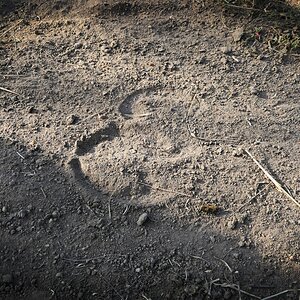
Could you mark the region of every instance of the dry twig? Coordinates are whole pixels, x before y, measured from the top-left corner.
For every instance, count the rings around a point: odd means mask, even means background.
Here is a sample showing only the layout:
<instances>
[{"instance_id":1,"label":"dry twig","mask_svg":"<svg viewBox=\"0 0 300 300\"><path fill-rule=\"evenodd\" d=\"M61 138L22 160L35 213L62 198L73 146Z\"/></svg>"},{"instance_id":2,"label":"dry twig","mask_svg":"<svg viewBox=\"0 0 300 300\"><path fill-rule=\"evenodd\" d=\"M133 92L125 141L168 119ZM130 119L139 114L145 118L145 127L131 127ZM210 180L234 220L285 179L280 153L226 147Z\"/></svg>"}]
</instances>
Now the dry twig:
<instances>
[{"instance_id":1,"label":"dry twig","mask_svg":"<svg viewBox=\"0 0 300 300\"><path fill-rule=\"evenodd\" d=\"M271 295L267 297L262 298L261 300L267 300L272 299L274 298L290 292L299 292L300 290L298 289L299 290L287 289L289 290L285 290L281 292Z\"/></svg>"},{"instance_id":2,"label":"dry twig","mask_svg":"<svg viewBox=\"0 0 300 300\"><path fill-rule=\"evenodd\" d=\"M8 89L1 87L0 86L0 90L10 93L20 96L21 95L17 93Z\"/></svg>"},{"instance_id":3,"label":"dry twig","mask_svg":"<svg viewBox=\"0 0 300 300\"><path fill-rule=\"evenodd\" d=\"M293 201L298 207L300 207L300 203L282 186L265 168L254 158L250 152L245 149L244 151L249 155L251 159L255 162L264 173L269 180L273 183L278 190L279 191L286 195L289 199Z\"/></svg>"},{"instance_id":4,"label":"dry twig","mask_svg":"<svg viewBox=\"0 0 300 300\"><path fill-rule=\"evenodd\" d=\"M45 199L46 197L47 199L47 194L46 196L44 189L42 187L40 188Z\"/></svg>"}]
</instances>

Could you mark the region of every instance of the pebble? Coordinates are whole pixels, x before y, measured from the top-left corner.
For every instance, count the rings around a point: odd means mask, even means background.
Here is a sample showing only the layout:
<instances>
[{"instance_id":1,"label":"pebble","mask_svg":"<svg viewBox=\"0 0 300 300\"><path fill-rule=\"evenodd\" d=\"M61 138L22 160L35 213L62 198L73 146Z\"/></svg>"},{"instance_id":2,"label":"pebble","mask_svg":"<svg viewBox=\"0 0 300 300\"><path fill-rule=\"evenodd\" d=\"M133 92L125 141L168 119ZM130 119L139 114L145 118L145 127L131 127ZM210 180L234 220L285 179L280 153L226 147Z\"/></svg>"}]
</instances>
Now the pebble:
<instances>
[{"instance_id":1,"label":"pebble","mask_svg":"<svg viewBox=\"0 0 300 300\"><path fill-rule=\"evenodd\" d=\"M227 54L231 53L232 52L232 48L229 46L224 46L226 47L221 47L220 50L222 53Z\"/></svg>"},{"instance_id":2,"label":"pebble","mask_svg":"<svg viewBox=\"0 0 300 300\"><path fill-rule=\"evenodd\" d=\"M2 212L5 213L7 212L7 207L5 206L2 207Z\"/></svg>"},{"instance_id":3,"label":"pebble","mask_svg":"<svg viewBox=\"0 0 300 300\"><path fill-rule=\"evenodd\" d=\"M73 115L68 116L66 120L67 125L74 125L78 119L78 116L71 114Z\"/></svg>"},{"instance_id":4,"label":"pebble","mask_svg":"<svg viewBox=\"0 0 300 300\"><path fill-rule=\"evenodd\" d=\"M146 213L144 213L140 215L137 221L137 225L141 226L145 224L144 223L148 220L148 214Z\"/></svg>"},{"instance_id":5,"label":"pebble","mask_svg":"<svg viewBox=\"0 0 300 300\"><path fill-rule=\"evenodd\" d=\"M56 273L55 277L57 278L61 278L62 277L62 273L61 272L57 272L59 273Z\"/></svg>"},{"instance_id":6,"label":"pebble","mask_svg":"<svg viewBox=\"0 0 300 300\"><path fill-rule=\"evenodd\" d=\"M237 157L241 157L242 156L244 152L243 148L240 147L236 149L233 151L233 156Z\"/></svg>"},{"instance_id":7,"label":"pebble","mask_svg":"<svg viewBox=\"0 0 300 300\"><path fill-rule=\"evenodd\" d=\"M253 95L258 95L259 94L259 90L254 86L251 86L249 89L250 93Z\"/></svg>"},{"instance_id":8,"label":"pebble","mask_svg":"<svg viewBox=\"0 0 300 300\"><path fill-rule=\"evenodd\" d=\"M232 35L234 42L239 42L241 39L244 33L244 27L240 27L238 28L234 31Z\"/></svg>"},{"instance_id":9,"label":"pebble","mask_svg":"<svg viewBox=\"0 0 300 300\"><path fill-rule=\"evenodd\" d=\"M74 49L79 49L83 47L83 44L80 42L74 44Z\"/></svg>"},{"instance_id":10,"label":"pebble","mask_svg":"<svg viewBox=\"0 0 300 300\"><path fill-rule=\"evenodd\" d=\"M20 219L21 219L25 218L26 214L26 211L24 210L22 210L18 212L17 215Z\"/></svg>"},{"instance_id":11,"label":"pebble","mask_svg":"<svg viewBox=\"0 0 300 300\"><path fill-rule=\"evenodd\" d=\"M239 247L245 247L246 245L245 241L239 241L238 244Z\"/></svg>"}]
</instances>

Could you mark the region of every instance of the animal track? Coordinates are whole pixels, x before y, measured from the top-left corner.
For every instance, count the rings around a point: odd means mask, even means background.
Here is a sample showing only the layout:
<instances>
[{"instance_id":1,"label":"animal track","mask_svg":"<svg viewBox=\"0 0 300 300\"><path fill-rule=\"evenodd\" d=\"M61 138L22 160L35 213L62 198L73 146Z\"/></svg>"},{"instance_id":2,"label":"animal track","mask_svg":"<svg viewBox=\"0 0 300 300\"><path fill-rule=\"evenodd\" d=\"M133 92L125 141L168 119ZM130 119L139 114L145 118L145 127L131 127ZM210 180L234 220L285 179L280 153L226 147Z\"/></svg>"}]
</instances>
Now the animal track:
<instances>
[{"instance_id":1,"label":"animal track","mask_svg":"<svg viewBox=\"0 0 300 300\"><path fill-rule=\"evenodd\" d=\"M119 130L115 123L113 122L112 122L107 125L108 126L98 130L87 137L83 137L83 139L76 142L76 147L75 152L78 156L82 156L88 153L89 152L96 146L100 143L104 141L110 141L119 136Z\"/></svg>"},{"instance_id":2,"label":"animal track","mask_svg":"<svg viewBox=\"0 0 300 300\"><path fill-rule=\"evenodd\" d=\"M134 104L139 100L139 96L140 96L143 94L145 94L145 96L149 96L149 93L158 90L159 87L158 86L152 87L154 86L151 87L143 88L135 91L130 94L123 100L119 106L119 111L124 118L132 118L136 112L135 110L134 112Z\"/></svg>"}]
</instances>

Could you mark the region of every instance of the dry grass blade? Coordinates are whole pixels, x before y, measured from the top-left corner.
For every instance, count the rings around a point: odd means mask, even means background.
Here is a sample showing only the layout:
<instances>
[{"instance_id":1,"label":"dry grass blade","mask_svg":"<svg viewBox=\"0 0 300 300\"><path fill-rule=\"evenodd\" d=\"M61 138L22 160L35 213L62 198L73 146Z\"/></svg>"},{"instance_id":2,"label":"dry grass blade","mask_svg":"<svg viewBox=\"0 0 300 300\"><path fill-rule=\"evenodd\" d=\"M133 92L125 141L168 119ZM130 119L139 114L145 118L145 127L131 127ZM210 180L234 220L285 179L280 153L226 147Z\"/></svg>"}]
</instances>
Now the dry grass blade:
<instances>
[{"instance_id":1,"label":"dry grass blade","mask_svg":"<svg viewBox=\"0 0 300 300\"><path fill-rule=\"evenodd\" d=\"M260 299L261 300L261 297L255 295L247 292L239 288L237 285L233 284L229 284L225 283L221 284L214 283L214 285L219 286L225 288L230 288L235 290L243 294L251 297L256 299Z\"/></svg>"},{"instance_id":2,"label":"dry grass blade","mask_svg":"<svg viewBox=\"0 0 300 300\"><path fill-rule=\"evenodd\" d=\"M254 158L250 152L245 149L244 151L248 154L251 159L255 162L264 173L269 180L273 183L278 190L284 194L291 200L300 208L300 203L284 188L269 172Z\"/></svg>"},{"instance_id":3,"label":"dry grass blade","mask_svg":"<svg viewBox=\"0 0 300 300\"><path fill-rule=\"evenodd\" d=\"M262 300L269 300L282 295L290 292L299 292L300 290L298 289L299 290L287 289L289 290L285 290L283 291L269 296L261 299Z\"/></svg>"},{"instance_id":4,"label":"dry grass blade","mask_svg":"<svg viewBox=\"0 0 300 300\"><path fill-rule=\"evenodd\" d=\"M10 93L17 95L21 95L17 93L8 89L1 87L0 86L0 90Z\"/></svg>"}]
</instances>

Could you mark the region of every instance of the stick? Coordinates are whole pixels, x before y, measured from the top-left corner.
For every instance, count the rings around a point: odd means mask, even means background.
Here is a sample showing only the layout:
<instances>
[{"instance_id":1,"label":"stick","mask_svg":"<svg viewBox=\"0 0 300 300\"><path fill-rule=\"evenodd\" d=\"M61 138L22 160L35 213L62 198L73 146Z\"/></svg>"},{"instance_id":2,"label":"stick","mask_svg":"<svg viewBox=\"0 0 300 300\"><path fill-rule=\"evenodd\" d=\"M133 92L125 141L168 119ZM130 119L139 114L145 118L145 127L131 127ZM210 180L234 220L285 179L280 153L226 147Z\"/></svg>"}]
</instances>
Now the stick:
<instances>
[{"instance_id":1,"label":"stick","mask_svg":"<svg viewBox=\"0 0 300 300\"><path fill-rule=\"evenodd\" d=\"M297 290L289 289L284 291L283 291L273 295L260 299L263 300L268 300L276 297L287 293L290 292L295 292L300 291L299 289Z\"/></svg>"},{"instance_id":2,"label":"stick","mask_svg":"<svg viewBox=\"0 0 300 300\"><path fill-rule=\"evenodd\" d=\"M197 259L199 259L205 262L209 265L212 264L210 262L202 257L193 255L190 255L190 257Z\"/></svg>"},{"instance_id":3,"label":"stick","mask_svg":"<svg viewBox=\"0 0 300 300\"><path fill-rule=\"evenodd\" d=\"M44 191L42 187L40 188L45 199L46 197L47 199L47 196Z\"/></svg>"},{"instance_id":4,"label":"stick","mask_svg":"<svg viewBox=\"0 0 300 300\"><path fill-rule=\"evenodd\" d=\"M224 288L229 288L233 289L237 291L239 291L244 294L256 299L261 299L261 297L259 297L253 294L247 292L238 288L236 285L223 283L223 284L212 283L214 284L214 285L223 287Z\"/></svg>"},{"instance_id":5,"label":"stick","mask_svg":"<svg viewBox=\"0 0 300 300\"><path fill-rule=\"evenodd\" d=\"M10 93L17 95L19 95L19 96L21 95L17 93L8 89L1 87L0 86L0 90Z\"/></svg>"},{"instance_id":6,"label":"stick","mask_svg":"<svg viewBox=\"0 0 300 300\"><path fill-rule=\"evenodd\" d=\"M259 167L264 173L269 180L273 183L278 190L284 194L291 200L300 208L300 203L294 199L291 194L289 194L287 190L275 179L271 175L252 155L250 152L245 149L244 150L250 157Z\"/></svg>"},{"instance_id":7,"label":"stick","mask_svg":"<svg viewBox=\"0 0 300 300\"><path fill-rule=\"evenodd\" d=\"M19 156L24 160L25 160L25 157L17 151L16 152L18 155Z\"/></svg>"},{"instance_id":8,"label":"stick","mask_svg":"<svg viewBox=\"0 0 300 300\"><path fill-rule=\"evenodd\" d=\"M149 187L154 190L159 190L165 192L176 194L188 197L192 197L193 196L182 192L170 190L168 189L158 188L160 187L156 188L148 184L140 182L138 182L139 184Z\"/></svg>"},{"instance_id":9,"label":"stick","mask_svg":"<svg viewBox=\"0 0 300 300\"><path fill-rule=\"evenodd\" d=\"M0 76L7 77L27 77L30 75L25 75L11 74L5 74L1 73Z\"/></svg>"}]
</instances>

